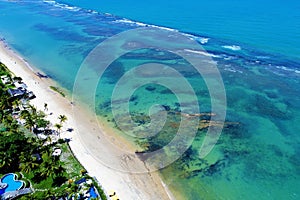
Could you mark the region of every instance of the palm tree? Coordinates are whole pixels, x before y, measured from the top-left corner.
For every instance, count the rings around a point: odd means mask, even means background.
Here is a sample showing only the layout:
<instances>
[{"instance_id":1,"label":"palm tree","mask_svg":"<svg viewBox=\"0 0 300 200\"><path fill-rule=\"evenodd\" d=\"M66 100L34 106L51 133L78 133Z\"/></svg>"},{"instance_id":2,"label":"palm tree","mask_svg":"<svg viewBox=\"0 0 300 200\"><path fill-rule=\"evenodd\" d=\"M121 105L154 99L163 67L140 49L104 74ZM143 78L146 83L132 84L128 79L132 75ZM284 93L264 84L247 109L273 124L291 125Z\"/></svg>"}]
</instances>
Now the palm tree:
<instances>
[{"instance_id":1,"label":"palm tree","mask_svg":"<svg viewBox=\"0 0 300 200\"><path fill-rule=\"evenodd\" d=\"M38 147L41 147L43 143L40 139L38 139L35 137L28 137L27 142L28 140L28 142L32 147L31 152L29 153L33 153L34 149Z\"/></svg>"},{"instance_id":2,"label":"palm tree","mask_svg":"<svg viewBox=\"0 0 300 200\"><path fill-rule=\"evenodd\" d=\"M50 122L49 121L44 119L45 118L38 118L36 121L36 126L39 128L43 128L44 130L49 126Z\"/></svg>"},{"instance_id":3,"label":"palm tree","mask_svg":"<svg viewBox=\"0 0 300 200\"><path fill-rule=\"evenodd\" d=\"M59 119L61 124L65 122L67 119L68 118L64 115L59 115L58 119Z\"/></svg>"},{"instance_id":4,"label":"palm tree","mask_svg":"<svg viewBox=\"0 0 300 200\"><path fill-rule=\"evenodd\" d=\"M25 124L24 124L26 128L27 128L31 131L33 131L34 125L35 127L35 122L30 114L26 119L26 120Z\"/></svg>"},{"instance_id":5,"label":"palm tree","mask_svg":"<svg viewBox=\"0 0 300 200\"><path fill-rule=\"evenodd\" d=\"M9 99L7 95L1 95L0 108L2 110L3 110L7 109L11 107L11 104Z\"/></svg>"},{"instance_id":6,"label":"palm tree","mask_svg":"<svg viewBox=\"0 0 300 200\"><path fill-rule=\"evenodd\" d=\"M25 127L29 129L31 131L32 131L35 125L34 118L32 114L27 110L23 110L22 112L21 110L20 117L20 118L25 120Z\"/></svg>"},{"instance_id":7,"label":"palm tree","mask_svg":"<svg viewBox=\"0 0 300 200\"><path fill-rule=\"evenodd\" d=\"M21 110L20 116L22 119L26 119L30 114L31 113L27 110L23 110L22 112Z\"/></svg>"},{"instance_id":8,"label":"palm tree","mask_svg":"<svg viewBox=\"0 0 300 200\"><path fill-rule=\"evenodd\" d=\"M10 167L13 160L13 159L7 156L0 158L0 169L4 167L9 168Z\"/></svg>"},{"instance_id":9,"label":"palm tree","mask_svg":"<svg viewBox=\"0 0 300 200\"><path fill-rule=\"evenodd\" d=\"M53 167L55 164L53 159L52 158L52 157L49 152L46 152L42 154L42 157L43 161L40 168L40 173L39 175L43 178L49 177L53 172Z\"/></svg>"},{"instance_id":10,"label":"palm tree","mask_svg":"<svg viewBox=\"0 0 300 200\"><path fill-rule=\"evenodd\" d=\"M38 167L40 165L36 162L36 158L34 157L31 158L33 159L29 159L27 156L27 158L23 158L20 156L21 163L20 166L21 171L26 172L24 173L28 173L32 171Z\"/></svg>"},{"instance_id":11,"label":"palm tree","mask_svg":"<svg viewBox=\"0 0 300 200\"><path fill-rule=\"evenodd\" d=\"M5 127L9 128L13 122L14 120L12 116L10 115L5 115L4 120L3 118L3 123L5 126Z\"/></svg>"},{"instance_id":12,"label":"palm tree","mask_svg":"<svg viewBox=\"0 0 300 200\"><path fill-rule=\"evenodd\" d=\"M43 161L40 168L40 171L39 175L43 178L50 177L48 176L53 176L57 177L62 176L65 171L60 160L56 158L51 155L51 152L48 151L44 153L43 152L42 157Z\"/></svg>"},{"instance_id":13,"label":"palm tree","mask_svg":"<svg viewBox=\"0 0 300 200\"><path fill-rule=\"evenodd\" d=\"M20 105L20 100L18 99L16 99L12 101L11 104L14 109L18 108Z\"/></svg>"},{"instance_id":14,"label":"palm tree","mask_svg":"<svg viewBox=\"0 0 300 200\"><path fill-rule=\"evenodd\" d=\"M35 128L39 127L40 128L44 128L44 129L48 126L50 122L44 119L45 115L42 111L37 111L35 107L31 105L29 105L29 110L25 110L21 111L20 115L21 119L24 119L25 121L25 127L32 131L34 127Z\"/></svg>"},{"instance_id":15,"label":"palm tree","mask_svg":"<svg viewBox=\"0 0 300 200\"><path fill-rule=\"evenodd\" d=\"M78 196L78 185L77 185L74 183L71 184L70 183L66 189L67 194L68 192L68 198L70 198L74 197L76 199Z\"/></svg>"},{"instance_id":16,"label":"palm tree","mask_svg":"<svg viewBox=\"0 0 300 200\"><path fill-rule=\"evenodd\" d=\"M0 110L0 122L2 122L5 115L3 110L1 108Z\"/></svg>"},{"instance_id":17,"label":"palm tree","mask_svg":"<svg viewBox=\"0 0 300 200\"><path fill-rule=\"evenodd\" d=\"M29 104L29 107L30 111L29 111L33 117L36 117L37 115L37 108L34 106Z\"/></svg>"},{"instance_id":18,"label":"palm tree","mask_svg":"<svg viewBox=\"0 0 300 200\"><path fill-rule=\"evenodd\" d=\"M48 137L47 135L46 142L48 142L48 144L51 144L52 143L52 139L49 135Z\"/></svg>"},{"instance_id":19,"label":"palm tree","mask_svg":"<svg viewBox=\"0 0 300 200\"><path fill-rule=\"evenodd\" d=\"M56 176L63 176L63 175L65 171L64 167L63 167L61 162L59 161L58 161L53 169L54 172Z\"/></svg>"},{"instance_id":20,"label":"palm tree","mask_svg":"<svg viewBox=\"0 0 300 200\"><path fill-rule=\"evenodd\" d=\"M59 136L60 138L60 132L62 128L62 124L57 124L57 122L54 126L57 130Z\"/></svg>"},{"instance_id":21,"label":"palm tree","mask_svg":"<svg viewBox=\"0 0 300 200\"><path fill-rule=\"evenodd\" d=\"M53 189L49 189L45 191L45 198L48 199L53 199L53 196L54 198L56 194L55 191L51 190Z\"/></svg>"}]
</instances>

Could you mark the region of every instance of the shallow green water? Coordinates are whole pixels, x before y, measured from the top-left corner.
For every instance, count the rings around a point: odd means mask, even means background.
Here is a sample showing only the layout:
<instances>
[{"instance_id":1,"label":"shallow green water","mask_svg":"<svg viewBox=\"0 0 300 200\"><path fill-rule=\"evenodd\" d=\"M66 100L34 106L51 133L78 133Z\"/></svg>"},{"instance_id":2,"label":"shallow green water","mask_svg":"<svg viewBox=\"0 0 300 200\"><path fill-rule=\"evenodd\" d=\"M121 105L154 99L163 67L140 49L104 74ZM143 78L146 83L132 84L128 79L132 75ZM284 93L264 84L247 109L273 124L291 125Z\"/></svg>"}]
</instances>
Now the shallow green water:
<instances>
[{"instance_id":1,"label":"shallow green water","mask_svg":"<svg viewBox=\"0 0 300 200\"><path fill-rule=\"evenodd\" d=\"M199 131L191 147L179 160L161 171L168 185L176 191L180 191L188 200L196 196L200 199L253 199L257 198L262 199L298 199L299 195L299 140L298 134L300 130L299 123L300 116L299 103L299 80L297 76L288 78L283 76L274 75L273 72L253 66L252 70L242 69L241 73L234 73L222 70L227 94L228 112L226 122L237 122L225 126L217 145L211 153L204 159L199 159L199 150L203 141L205 130ZM173 138L172 133L176 133L179 119L171 112L179 110L174 94L160 86L148 85L136 91L130 104L133 117L141 126L149 122L148 111L152 105L158 103L170 108L169 115L171 115L167 124L157 137L150 138L147 142L144 140L140 141L141 145L148 147L148 151L152 151L165 145ZM210 106L206 88L199 77L187 76L196 89L202 111L209 111ZM107 115L111 121L109 97L106 102L105 94L110 97L109 91L98 98L98 112L102 115ZM106 82L102 88L112 88L112 83L120 77L112 77L108 72ZM118 63L119 67L133 66L130 59Z\"/></svg>"},{"instance_id":2,"label":"shallow green water","mask_svg":"<svg viewBox=\"0 0 300 200\"><path fill-rule=\"evenodd\" d=\"M286 59L281 56L269 54L265 52L250 50L243 46L241 50L234 51L223 48L225 41L215 40L211 38L204 48L213 55L213 59L216 63L223 77L227 98L227 114L225 127L215 148L205 159L199 159L199 152L206 129L199 130L190 148L173 164L161 170L161 174L170 188L182 194L188 199L299 199L300 175L300 145L300 123L300 93L299 61ZM138 27L132 24L120 23L118 17L56 6L38 1L34 3L0 1L0 8L1 14L0 35L5 37L7 42L32 64L71 91L79 68L84 58L98 43L111 36L122 31ZM111 97L115 84L127 71L142 63L159 62L168 65L181 72L193 87L198 98L198 102L191 100L192 93L182 94L186 106L198 103L201 112L211 112L211 106L208 89L202 78L185 63L173 55L150 51L142 51L130 54L116 60L108 69L99 83L95 97L96 101L95 111L113 124L111 108ZM158 149L167 144L171 140L178 129L179 117L178 112L183 111L185 107L180 107L176 96L163 85L149 84L137 89L133 94L129 103L132 119L142 127L149 123L149 109L155 104L162 104L168 115L166 124L156 137L151 137L146 140L137 141L145 151L152 151ZM133 82L137 84L149 79L154 70L150 71L138 71ZM86 93L81 94L82 98L89 92L90 84L88 77L96 71L91 67L88 74L80 74L87 77L85 84ZM174 77L162 77L177 87L178 83ZM124 94L135 85L129 83L124 90ZM102 61L106 59L105 55L96 58ZM201 120L209 120L209 116L202 116ZM124 110L120 109L118 113L122 116ZM121 101L123 93L119 93Z\"/></svg>"}]
</instances>

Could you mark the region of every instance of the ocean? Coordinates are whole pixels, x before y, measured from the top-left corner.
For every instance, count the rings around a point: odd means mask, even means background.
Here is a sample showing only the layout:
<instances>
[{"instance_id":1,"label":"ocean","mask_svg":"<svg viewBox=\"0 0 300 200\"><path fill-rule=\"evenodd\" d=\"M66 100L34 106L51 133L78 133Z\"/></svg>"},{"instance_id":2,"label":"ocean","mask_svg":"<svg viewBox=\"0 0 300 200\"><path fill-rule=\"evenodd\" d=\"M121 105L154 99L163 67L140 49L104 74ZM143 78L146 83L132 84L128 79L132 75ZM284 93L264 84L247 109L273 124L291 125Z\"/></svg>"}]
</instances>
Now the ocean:
<instances>
[{"instance_id":1,"label":"ocean","mask_svg":"<svg viewBox=\"0 0 300 200\"><path fill-rule=\"evenodd\" d=\"M106 39L124 31L151 25L172 28L172 32L181 32L200 43L216 65L222 77L227 97L227 111L224 129L214 149L204 158L199 157L199 150L204 140L207 127L203 127L212 116L201 116L202 121L191 145L176 161L160 170L163 180L176 196L182 196L186 199L300 199L300 134L300 48L300 4L296 1L254 1L220 0L211 2L193 1L148 1L136 2L130 1L88 2L80 0L72 1L1 1L0 3L0 35L8 44L31 64L55 80L63 87L72 92L82 62L97 45ZM198 104L202 114L211 112L212 103L209 90L204 79L190 69L190 65L174 55L151 49L144 49L124 55L112 62L97 85L94 105L88 105L121 135L130 140L130 134L121 132L112 112L111 100L116 83L129 71L138 65L153 63L167 64L180 72L191 85L198 98L197 102L190 101L191 93L185 92L185 105ZM176 94L163 85L149 83L134 90L129 102L131 118L141 127L150 123L149 110L153 111L153 105L161 105L168 113L166 124L156 136L141 139L136 137L132 139L143 151L150 152L161 148L171 141L179 127L180 119L178 114L181 110ZM136 83L142 83L148 80L154 70L137 71ZM118 116L126 118L124 126L128 120L122 108L116 107ZM160 76L174 84L179 84L171 76ZM124 91L131 90L134 85L125 85ZM90 74L94 73L95 69L90 67ZM82 100L88 94L81 93ZM109 59L103 54L102 60ZM87 92L90 85L86 84Z\"/></svg>"},{"instance_id":2,"label":"ocean","mask_svg":"<svg viewBox=\"0 0 300 200\"><path fill-rule=\"evenodd\" d=\"M174 28L186 33L191 33L214 38L226 41L232 45L247 45L252 48L300 59L300 42L298 38L300 37L300 3L296 0L291 0L287 2L280 0L252 0L254 1L245 0L241 1L237 0L216 0L212 1L194 0L181 1L177 0L172 1L148 0L137 2L133 0L127 0L121 1L115 0L105 1L65 0L58 0L69 4L98 11L102 13L110 13L140 22Z\"/></svg>"}]
</instances>

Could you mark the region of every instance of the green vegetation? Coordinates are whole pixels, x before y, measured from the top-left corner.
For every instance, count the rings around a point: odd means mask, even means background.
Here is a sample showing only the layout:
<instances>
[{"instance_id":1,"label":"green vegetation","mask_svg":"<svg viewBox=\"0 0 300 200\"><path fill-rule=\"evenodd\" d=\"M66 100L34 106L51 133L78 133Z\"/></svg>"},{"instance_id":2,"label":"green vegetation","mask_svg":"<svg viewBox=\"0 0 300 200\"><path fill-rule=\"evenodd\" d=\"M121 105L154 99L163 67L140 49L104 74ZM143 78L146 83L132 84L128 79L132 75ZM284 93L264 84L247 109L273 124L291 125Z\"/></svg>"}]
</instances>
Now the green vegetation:
<instances>
[{"instance_id":1,"label":"green vegetation","mask_svg":"<svg viewBox=\"0 0 300 200\"><path fill-rule=\"evenodd\" d=\"M9 69L2 63L0 63L0 76L5 75L9 76L10 77L11 77L11 73Z\"/></svg>"},{"instance_id":2,"label":"green vegetation","mask_svg":"<svg viewBox=\"0 0 300 200\"><path fill-rule=\"evenodd\" d=\"M100 196L102 200L107 200L106 194L104 192L101 186L98 184L97 183L93 178L92 181L93 179L93 184L99 193Z\"/></svg>"},{"instance_id":3,"label":"green vegetation","mask_svg":"<svg viewBox=\"0 0 300 200\"><path fill-rule=\"evenodd\" d=\"M50 86L50 90L51 89L56 92L63 96L64 98L66 96L64 92L59 88L54 86Z\"/></svg>"},{"instance_id":4,"label":"green vegetation","mask_svg":"<svg viewBox=\"0 0 300 200\"><path fill-rule=\"evenodd\" d=\"M74 156L66 141L62 139L57 139L55 143L52 139L55 135L51 132L47 133L45 132L50 129L50 122L45 119L46 115L44 112L38 110L28 102L20 101L20 99L10 97L7 91L8 88L13 87L13 84L4 84L0 80L0 177L7 173L17 173L18 179L22 179L25 183L25 187L30 187L34 188L34 193L28 194L18 199L58 199L61 197L75 197L75 199L83 199L82 188L86 189L92 186L85 183L85 186L74 184L75 181L87 176L83 167ZM4 75L14 80L4 64L0 63L0 76ZM62 128L64 123L68 118L64 115L60 115L58 119L59 123L55 125L59 132ZM100 187L99 187L93 179L93 185L98 189L102 199L106 199L105 195ZM47 139L40 139L35 133L42 130ZM62 153L59 155L54 155L55 149L60 149Z\"/></svg>"}]
</instances>

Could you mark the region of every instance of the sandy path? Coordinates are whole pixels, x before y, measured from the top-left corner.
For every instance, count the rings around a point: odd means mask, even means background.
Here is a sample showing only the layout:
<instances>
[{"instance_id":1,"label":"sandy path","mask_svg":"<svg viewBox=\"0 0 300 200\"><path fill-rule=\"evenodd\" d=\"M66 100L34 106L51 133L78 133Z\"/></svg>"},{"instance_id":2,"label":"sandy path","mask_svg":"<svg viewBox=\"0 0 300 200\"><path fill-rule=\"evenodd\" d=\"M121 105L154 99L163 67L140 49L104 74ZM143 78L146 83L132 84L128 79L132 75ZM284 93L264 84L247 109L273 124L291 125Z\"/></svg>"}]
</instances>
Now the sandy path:
<instances>
[{"instance_id":1,"label":"sandy path","mask_svg":"<svg viewBox=\"0 0 300 200\"><path fill-rule=\"evenodd\" d=\"M106 191L115 190L121 200L145 200L168 199L172 196L159 177L157 173L149 173L139 174L120 172L104 164L89 152L94 152L95 148L100 148L96 151L103 157L109 158L111 162L122 167L123 171L130 171L135 172L131 169L128 169L126 161L120 158L126 157L126 152L122 153L114 148L112 144L103 139L95 141L91 135L95 134L102 138L106 137L102 130L100 132L95 118L78 105L72 105L69 99L63 97L49 88L49 86L57 84L50 79L40 78L31 70L29 65L19 56L11 50L5 43L1 42L0 47L0 61L6 65L16 76L20 76L27 85L29 90L34 92L37 97L30 102L40 110L44 110L44 103L48 103L48 109L47 113L54 113L47 118L54 124L59 122L58 116L62 114L67 116L68 119L64 126L65 128L74 128L74 132L69 132L63 131L62 137L71 138L70 145L72 150L78 159L87 170L91 176L96 177ZM90 145L83 145L81 141L81 137L90 137ZM134 158L130 161L138 164L134 166L143 167L143 163ZM74 121L74 114L73 116L74 107L76 107L76 119L81 119L79 124L78 120ZM79 129L84 131L89 134L84 135Z\"/></svg>"}]
</instances>

